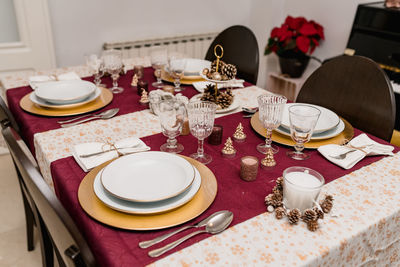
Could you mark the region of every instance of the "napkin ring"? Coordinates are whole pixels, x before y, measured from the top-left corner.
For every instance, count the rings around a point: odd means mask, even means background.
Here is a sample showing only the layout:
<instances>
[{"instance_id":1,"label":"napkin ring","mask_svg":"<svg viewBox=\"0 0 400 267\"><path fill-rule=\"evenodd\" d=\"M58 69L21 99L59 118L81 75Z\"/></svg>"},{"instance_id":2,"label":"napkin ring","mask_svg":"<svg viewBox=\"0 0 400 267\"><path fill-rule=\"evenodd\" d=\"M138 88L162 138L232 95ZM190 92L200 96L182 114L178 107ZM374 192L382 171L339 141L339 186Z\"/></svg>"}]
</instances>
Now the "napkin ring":
<instances>
[{"instance_id":1,"label":"napkin ring","mask_svg":"<svg viewBox=\"0 0 400 267\"><path fill-rule=\"evenodd\" d=\"M102 150L104 153L107 152L115 150L117 152L118 156L121 156L122 154L115 145L115 144L111 142L108 140L106 140L104 144L102 146ZM107 148L104 146L109 146L109 149L105 149Z\"/></svg>"}]
</instances>

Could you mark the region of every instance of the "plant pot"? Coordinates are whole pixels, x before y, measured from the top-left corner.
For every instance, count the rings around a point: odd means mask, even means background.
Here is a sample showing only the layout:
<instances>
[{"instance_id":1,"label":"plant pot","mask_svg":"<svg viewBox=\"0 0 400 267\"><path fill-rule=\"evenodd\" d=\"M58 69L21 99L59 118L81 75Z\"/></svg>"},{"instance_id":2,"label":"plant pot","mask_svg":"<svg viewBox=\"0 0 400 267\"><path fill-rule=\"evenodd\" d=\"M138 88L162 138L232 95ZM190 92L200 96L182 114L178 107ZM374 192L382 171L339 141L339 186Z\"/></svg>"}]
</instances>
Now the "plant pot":
<instances>
[{"instance_id":1,"label":"plant pot","mask_svg":"<svg viewBox=\"0 0 400 267\"><path fill-rule=\"evenodd\" d=\"M310 58L310 57L305 55L301 55L301 56L294 57L278 56L279 58L279 62L282 74L286 74L290 76L292 78L297 78L301 77L308 65Z\"/></svg>"}]
</instances>

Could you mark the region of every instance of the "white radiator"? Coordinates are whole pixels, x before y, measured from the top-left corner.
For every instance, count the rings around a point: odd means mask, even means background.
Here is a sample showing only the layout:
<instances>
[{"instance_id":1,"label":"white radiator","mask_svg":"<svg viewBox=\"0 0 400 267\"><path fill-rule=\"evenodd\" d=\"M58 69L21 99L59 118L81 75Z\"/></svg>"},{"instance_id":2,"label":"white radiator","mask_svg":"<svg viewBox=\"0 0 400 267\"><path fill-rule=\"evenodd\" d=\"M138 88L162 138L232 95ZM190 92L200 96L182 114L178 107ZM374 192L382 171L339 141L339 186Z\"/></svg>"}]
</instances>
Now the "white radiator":
<instances>
[{"instance_id":1,"label":"white radiator","mask_svg":"<svg viewBox=\"0 0 400 267\"><path fill-rule=\"evenodd\" d=\"M206 34L188 35L184 36L170 37L147 40L133 41L106 43L102 46L104 50L111 49L115 49L122 50L123 56L125 58L132 58L148 56L150 55L151 47L155 46L159 46L166 47L169 52L177 52L186 56L190 58L204 58L209 47L212 42L218 33L208 33Z\"/></svg>"}]
</instances>

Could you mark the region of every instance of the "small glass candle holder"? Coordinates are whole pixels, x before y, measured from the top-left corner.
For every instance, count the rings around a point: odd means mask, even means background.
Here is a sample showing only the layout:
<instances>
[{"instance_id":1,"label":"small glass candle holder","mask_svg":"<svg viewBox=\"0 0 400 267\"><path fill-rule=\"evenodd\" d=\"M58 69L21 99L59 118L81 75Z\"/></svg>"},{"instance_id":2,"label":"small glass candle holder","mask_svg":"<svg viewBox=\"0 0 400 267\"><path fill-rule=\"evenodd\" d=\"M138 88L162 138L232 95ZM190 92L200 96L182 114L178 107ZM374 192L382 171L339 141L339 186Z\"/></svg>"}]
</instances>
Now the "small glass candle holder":
<instances>
[{"instance_id":1,"label":"small glass candle holder","mask_svg":"<svg viewBox=\"0 0 400 267\"><path fill-rule=\"evenodd\" d=\"M321 189L324 184L324 178L321 174L316 171L306 167L294 166L295 167L290 167L284 170L283 175L284 180L283 191L283 202L288 209L292 209L297 208L301 211L304 211L305 209L312 208L319 194Z\"/></svg>"},{"instance_id":2,"label":"small glass candle holder","mask_svg":"<svg viewBox=\"0 0 400 267\"><path fill-rule=\"evenodd\" d=\"M223 127L222 125L214 125L213 128L211 135L208 138L208 143L212 145L220 145L222 143Z\"/></svg>"},{"instance_id":3,"label":"small glass candle holder","mask_svg":"<svg viewBox=\"0 0 400 267\"><path fill-rule=\"evenodd\" d=\"M182 131L181 135L188 135L190 134L190 130L188 118L186 117L183 122L182 127Z\"/></svg>"},{"instance_id":4,"label":"small glass candle holder","mask_svg":"<svg viewBox=\"0 0 400 267\"><path fill-rule=\"evenodd\" d=\"M173 95L174 95L175 91L173 86L169 85L165 85L162 87L163 91L170 93Z\"/></svg>"},{"instance_id":5,"label":"small glass candle holder","mask_svg":"<svg viewBox=\"0 0 400 267\"><path fill-rule=\"evenodd\" d=\"M139 80L137 84L137 92L140 97L142 94L142 90L144 90L148 92L149 92L148 89L148 82L143 80Z\"/></svg>"},{"instance_id":6,"label":"small glass candle holder","mask_svg":"<svg viewBox=\"0 0 400 267\"><path fill-rule=\"evenodd\" d=\"M246 156L241 158L240 169L240 178L246 181L252 181L256 180L258 171L259 164L259 160L256 157L252 156Z\"/></svg>"},{"instance_id":7,"label":"small glass candle holder","mask_svg":"<svg viewBox=\"0 0 400 267\"><path fill-rule=\"evenodd\" d=\"M136 73L138 80L141 80L143 78L144 74L144 67L141 65L138 65L134 66L133 71L135 75Z\"/></svg>"}]
</instances>

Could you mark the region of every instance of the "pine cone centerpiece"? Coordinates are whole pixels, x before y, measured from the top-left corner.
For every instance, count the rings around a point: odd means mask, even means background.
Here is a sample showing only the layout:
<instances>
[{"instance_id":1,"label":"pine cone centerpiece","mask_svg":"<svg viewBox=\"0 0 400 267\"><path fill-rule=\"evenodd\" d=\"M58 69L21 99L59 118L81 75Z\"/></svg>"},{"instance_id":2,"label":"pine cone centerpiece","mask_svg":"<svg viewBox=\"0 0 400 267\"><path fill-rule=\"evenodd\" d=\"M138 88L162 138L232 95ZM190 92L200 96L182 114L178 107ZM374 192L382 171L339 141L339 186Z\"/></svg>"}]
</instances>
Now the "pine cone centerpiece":
<instances>
[{"instance_id":1,"label":"pine cone centerpiece","mask_svg":"<svg viewBox=\"0 0 400 267\"><path fill-rule=\"evenodd\" d=\"M312 231L312 232L316 231L319 227L318 221L314 220L316 221L311 221L307 223L307 226L308 230Z\"/></svg>"},{"instance_id":2,"label":"pine cone centerpiece","mask_svg":"<svg viewBox=\"0 0 400 267\"><path fill-rule=\"evenodd\" d=\"M224 92L217 90L214 84L207 84L205 89L201 98L202 101L208 101L216 103L219 106L218 109L223 109L227 108L233 103L233 99L234 97L232 92L229 88Z\"/></svg>"},{"instance_id":3,"label":"pine cone centerpiece","mask_svg":"<svg viewBox=\"0 0 400 267\"><path fill-rule=\"evenodd\" d=\"M306 209L303 214L302 216L302 220L307 223L311 221L316 221L318 218L318 216L316 212L312 209Z\"/></svg>"},{"instance_id":4,"label":"pine cone centerpiece","mask_svg":"<svg viewBox=\"0 0 400 267\"><path fill-rule=\"evenodd\" d=\"M237 73L237 67L231 64L224 64L221 69L221 73L223 76L225 75L227 79L226 80L234 79Z\"/></svg>"},{"instance_id":5,"label":"pine cone centerpiece","mask_svg":"<svg viewBox=\"0 0 400 267\"><path fill-rule=\"evenodd\" d=\"M299 221L301 217L301 213L299 209L295 208L295 209L289 211L287 215L290 224L295 224Z\"/></svg>"},{"instance_id":6,"label":"pine cone centerpiece","mask_svg":"<svg viewBox=\"0 0 400 267\"><path fill-rule=\"evenodd\" d=\"M224 61L220 60L219 61L218 68L218 72L222 74L222 71L223 67L227 64ZM211 73L216 72L217 60L214 60L211 64L210 74Z\"/></svg>"},{"instance_id":7,"label":"pine cone centerpiece","mask_svg":"<svg viewBox=\"0 0 400 267\"><path fill-rule=\"evenodd\" d=\"M331 195L327 195L324 200L320 203L320 205L324 213L329 213L331 210L333 206L333 197Z\"/></svg>"},{"instance_id":8,"label":"pine cone centerpiece","mask_svg":"<svg viewBox=\"0 0 400 267\"><path fill-rule=\"evenodd\" d=\"M283 206L282 199L283 198L278 195L272 194L270 194L265 197L265 203L267 207L269 206L273 206L275 208Z\"/></svg>"},{"instance_id":9,"label":"pine cone centerpiece","mask_svg":"<svg viewBox=\"0 0 400 267\"><path fill-rule=\"evenodd\" d=\"M286 214L286 210L282 207L278 207L275 211L275 215L278 220L282 219Z\"/></svg>"},{"instance_id":10,"label":"pine cone centerpiece","mask_svg":"<svg viewBox=\"0 0 400 267\"><path fill-rule=\"evenodd\" d=\"M228 89L224 92L219 92L221 93L217 96L216 103L216 104L220 106L221 109L229 108L228 107L232 104L233 100L233 96L230 89Z\"/></svg>"}]
</instances>

